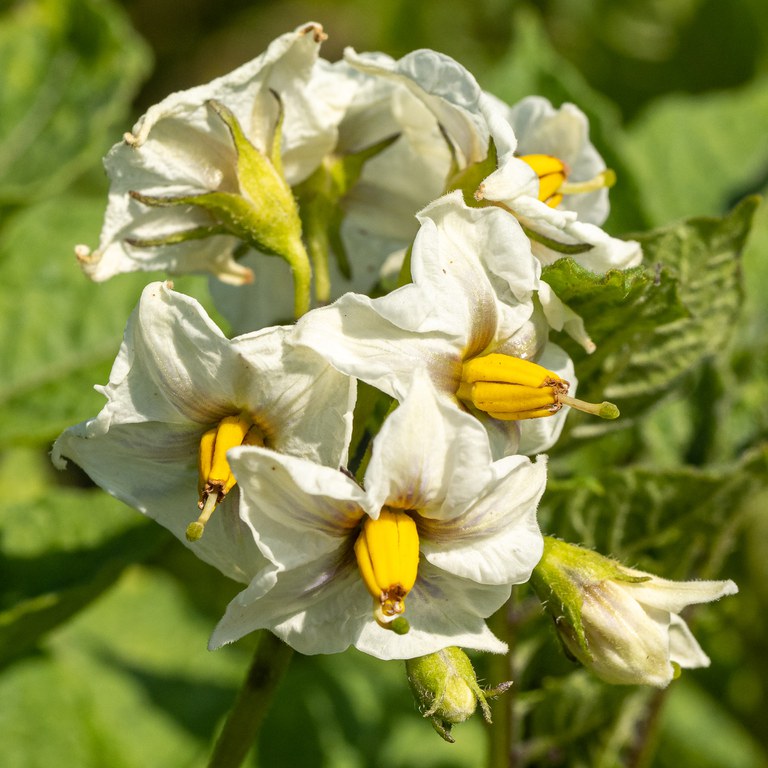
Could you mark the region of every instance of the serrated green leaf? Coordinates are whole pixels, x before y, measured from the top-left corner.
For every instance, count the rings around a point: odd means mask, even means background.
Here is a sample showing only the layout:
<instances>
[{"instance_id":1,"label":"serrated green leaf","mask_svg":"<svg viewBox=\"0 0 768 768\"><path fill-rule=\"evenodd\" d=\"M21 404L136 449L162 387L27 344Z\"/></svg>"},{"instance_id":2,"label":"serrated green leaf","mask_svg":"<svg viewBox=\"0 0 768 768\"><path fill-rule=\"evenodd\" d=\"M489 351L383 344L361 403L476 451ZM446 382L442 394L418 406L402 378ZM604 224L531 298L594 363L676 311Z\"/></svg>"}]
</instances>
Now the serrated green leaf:
<instances>
[{"instance_id":1,"label":"serrated green leaf","mask_svg":"<svg viewBox=\"0 0 768 768\"><path fill-rule=\"evenodd\" d=\"M0 203L25 203L60 190L100 156L111 142L109 135L118 119L124 119L139 83L148 70L151 55L128 22L120 8L106 0L30 0L14 5L0 20L0 69L3 73L3 87L0 93Z\"/></svg>"},{"instance_id":2,"label":"serrated green leaf","mask_svg":"<svg viewBox=\"0 0 768 768\"><path fill-rule=\"evenodd\" d=\"M635 237L642 243L646 266L622 272L610 272L602 277L594 276L565 259L544 270L544 277L568 305L584 318L585 324L597 346L597 351L588 357L566 339L565 344L572 353L580 381L579 396L587 400L609 399L619 406L623 417L611 427L628 426L633 418L661 398L703 360L721 351L733 330L743 296L739 260L759 201L749 197L724 218L695 218ZM606 430L606 425L580 421L572 418L573 435L595 434Z\"/></svg>"},{"instance_id":3,"label":"serrated green leaf","mask_svg":"<svg viewBox=\"0 0 768 768\"><path fill-rule=\"evenodd\" d=\"M747 509L745 502L756 489L765 486L768 463L768 449L763 448L747 455L740 463L705 470L688 467L665 470L654 468L624 468L608 469L597 477L586 480L579 478L565 480L551 479L541 505L539 517L543 530L571 542L594 548L627 564L673 579L687 579L693 576L714 578L721 559L728 553L720 547L728 543L741 521L740 515Z\"/></svg>"}]
</instances>

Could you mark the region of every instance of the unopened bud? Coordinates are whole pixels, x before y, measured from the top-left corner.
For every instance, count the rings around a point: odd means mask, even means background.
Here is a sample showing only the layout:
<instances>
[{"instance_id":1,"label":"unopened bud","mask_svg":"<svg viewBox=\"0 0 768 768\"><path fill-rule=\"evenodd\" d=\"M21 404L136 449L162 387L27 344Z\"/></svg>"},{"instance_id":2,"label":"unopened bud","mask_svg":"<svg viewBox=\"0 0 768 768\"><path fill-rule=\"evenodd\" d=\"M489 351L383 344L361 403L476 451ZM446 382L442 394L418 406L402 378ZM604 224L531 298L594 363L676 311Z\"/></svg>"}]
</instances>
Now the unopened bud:
<instances>
[{"instance_id":1,"label":"unopened bud","mask_svg":"<svg viewBox=\"0 0 768 768\"><path fill-rule=\"evenodd\" d=\"M686 605L711 601L738 591L732 581L701 581L673 582L630 568L590 550L545 537L544 553L531 578L531 584L553 618L561 640L568 653L606 682L617 684L640 684L665 687L679 674L680 668L708 667L709 661L678 612Z\"/></svg>"},{"instance_id":2,"label":"unopened bud","mask_svg":"<svg viewBox=\"0 0 768 768\"><path fill-rule=\"evenodd\" d=\"M500 695L512 685L512 681L503 683L493 689L484 691L480 687L470 660L460 648L449 647L438 652L406 661L406 670L410 686L423 716L431 719L434 728L444 740L454 743L450 730L454 724L463 722L473 715L479 703L485 721L491 723L491 714L487 699Z\"/></svg>"}]
</instances>

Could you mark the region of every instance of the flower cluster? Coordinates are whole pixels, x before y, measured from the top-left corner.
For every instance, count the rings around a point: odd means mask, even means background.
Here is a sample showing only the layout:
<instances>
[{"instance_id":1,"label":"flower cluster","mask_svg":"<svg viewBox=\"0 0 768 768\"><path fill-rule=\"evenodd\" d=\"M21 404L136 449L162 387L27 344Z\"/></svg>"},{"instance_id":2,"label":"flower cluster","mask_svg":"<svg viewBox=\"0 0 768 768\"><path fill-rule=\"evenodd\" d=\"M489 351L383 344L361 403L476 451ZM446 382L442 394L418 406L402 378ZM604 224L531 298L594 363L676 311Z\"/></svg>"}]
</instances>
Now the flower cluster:
<instances>
[{"instance_id":1,"label":"flower cluster","mask_svg":"<svg viewBox=\"0 0 768 768\"><path fill-rule=\"evenodd\" d=\"M313 22L277 39L255 60L206 85L172 95L149 110L105 159L112 186L99 248L76 247L84 272L97 282L134 269L209 273L212 299L238 335L228 339L195 300L158 281L145 287L103 393L108 402L96 417L65 431L53 446L54 463L77 462L100 486L165 526L199 556L246 587L230 605L210 640L213 648L265 627L302 653L337 653L351 645L380 658L414 659L458 646L494 652L507 650L485 622L534 571L545 549L536 514L547 476L545 452L558 440L569 408L616 419L616 405L577 401L574 362L548 335L563 330L591 352L594 348L583 323L542 278L542 267L568 255L593 273L636 266L643 256L637 243L614 238L602 230L614 177L589 140L587 119L578 108L531 97L511 107L484 93L470 73L447 56L422 49L399 59L350 51L333 65L318 57L324 30ZM599 661L599 645L586 630L576 638L575 654L610 681L659 683L616 671L617 664ZM711 599L731 589L706 589L694 599ZM677 657L657 643L662 665ZM357 381L366 383L366 399L356 400ZM691 652L684 659L694 667L706 658Z\"/></svg>"}]
</instances>

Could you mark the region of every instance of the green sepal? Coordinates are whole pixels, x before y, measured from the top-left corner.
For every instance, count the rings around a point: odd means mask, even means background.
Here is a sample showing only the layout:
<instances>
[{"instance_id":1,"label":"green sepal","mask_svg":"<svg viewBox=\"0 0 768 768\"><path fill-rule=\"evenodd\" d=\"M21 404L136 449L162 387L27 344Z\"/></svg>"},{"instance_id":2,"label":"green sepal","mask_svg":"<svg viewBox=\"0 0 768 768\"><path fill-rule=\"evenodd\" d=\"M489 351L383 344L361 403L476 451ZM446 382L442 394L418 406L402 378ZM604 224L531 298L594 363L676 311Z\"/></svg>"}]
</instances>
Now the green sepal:
<instances>
[{"instance_id":1,"label":"green sepal","mask_svg":"<svg viewBox=\"0 0 768 768\"><path fill-rule=\"evenodd\" d=\"M464 722L473 714L479 704L485 721L491 724L491 712L486 698L495 697L508 690L512 683L507 681L486 692L481 688L470 660L460 648L449 647L432 654L406 660L406 670L409 683L422 715L430 719L435 730L443 739L451 743L455 741L451 734L453 724Z\"/></svg>"},{"instance_id":2,"label":"green sepal","mask_svg":"<svg viewBox=\"0 0 768 768\"><path fill-rule=\"evenodd\" d=\"M563 243L540 233L521 223L521 226L524 232L529 239L542 245L552 250L565 255L575 255L587 252L593 248L593 245L588 243L577 243L571 244Z\"/></svg>"},{"instance_id":3,"label":"green sepal","mask_svg":"<svg viewBox=\"0 0 768 768\"><path fill-rule=\"evenodd\" d=\"M211 226L202 226L180 231L163 236L151 238L145 238L131 237L125 238L125 242L132 246L142 248L147 248L178 244L178 243L205 238L216 235L225 235L229 233L226 228L220 225L215 225Z\"/></svg>"},{"instance_id":4,"label":"green sepal","mask_svg":"<svg viewBox=\"0 0 768 768\"><path fill-rule=\"evenodd\" d=\"M286 257L295 253L295 240L290 235L286 237L277 218L261 216L256 208L242 195L228 192L211 192L173 197L143 195L137 192L130 192L131 197L146 205L153 207L195 206L206 211L220 223L209 228L210 234L228 233L248 243L258 250L271 255ZM163 241L180 236L180 240L189 239L185 234L191 230L182 231L165 236Z\"/></svg>"},{"instance_id":5,"label":"green sepal","mask_svg":"<svg viewBox=\"0 0 768 768\"><path fill-rule=\"evenodd\" d=\"M294 187L293 191L299 203L299 210L305 237L315 272L317 299L322 303L330 298L330 285L328 273L328 262L331 251L335 256L339 270L346 279L351 279L352 272L348 256L341 237L341 229L345 213L343 200L361 176L365 163L385 150L399 138L398 133L357 152L340 155L328 155L314 172L306 179Z\"/></svg>"},{"instance_id":6,"label":"green sepal","mask_svg":"<svg viewBox=\"0 0 768 768\"><path fill-rule=\"evenodd\" d=\"M633 583L646 582L650 577L638 577L627 574L619 563L592 550L570 544L552 537L544 536L544 554L530 577L532 587L554 620L559 630L571 636L588 658L592 658L581 617L584 589L609 580L618 580Z\"/></svg>"},{"instance_id":7,"label":"green sepal","mask_svg":"<svg viewBox=\"0 0 768 768\"><path fill-rule=\"evenodd\" d=\"M471 207L484 207L492 204L487 201L478 201L475 194L482 183L490 174L497 170L498 164L497 150L494 142L490 139L487 155L483 160L470 164L466 168L459 170L454 148L450 141L446 137L446 142L451 152L452 162L452 167L447 179L445 193L461 190L466 204Z\"/></svg>"}]
</instances>

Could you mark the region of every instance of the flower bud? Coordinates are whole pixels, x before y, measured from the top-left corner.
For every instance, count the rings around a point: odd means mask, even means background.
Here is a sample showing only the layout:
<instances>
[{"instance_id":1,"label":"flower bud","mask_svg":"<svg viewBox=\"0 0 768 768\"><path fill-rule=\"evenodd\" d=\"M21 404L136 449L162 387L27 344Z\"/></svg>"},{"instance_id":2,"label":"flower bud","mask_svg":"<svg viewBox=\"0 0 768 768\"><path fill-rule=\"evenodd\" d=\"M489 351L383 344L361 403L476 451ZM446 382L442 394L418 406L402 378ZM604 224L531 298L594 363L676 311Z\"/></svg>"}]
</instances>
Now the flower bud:
<instances>
[{"instance_id":1,"label":"flower bud","mask_svg":"<svg viewBox=\"0 0 768 768\"><path fill-rule=\"evenodd\" d=\"M643 684L664 688L679 674L679 669L709 666L709 660L678 613L687 605L712 601L738 591L732 581L699 581L677 582L661 579L651 574L625 567L613 560L590 550L545 537L544 554L530 582L552 616L566 651L606 682L617 684Z\"/></svg>"},{"instance_id":2,"label":"flower bud","mask_svg":"<svg viewBox=\"0 0 768 768\"><path fill-rule=\"evenodd\" d=\"M475 711L479 703L485 722L491 723L491 712L486 698L499 696L512 685L512 681L503 683L491 690L483 691L480 687L470 660L460 648L450 647L425 656L406 660L406 670L409 683L420 710L424 717L430 718L434 728L443 739L451 743L455 741L451 734L452 725L466 721Z\"/></svg>"}]
</instances>

